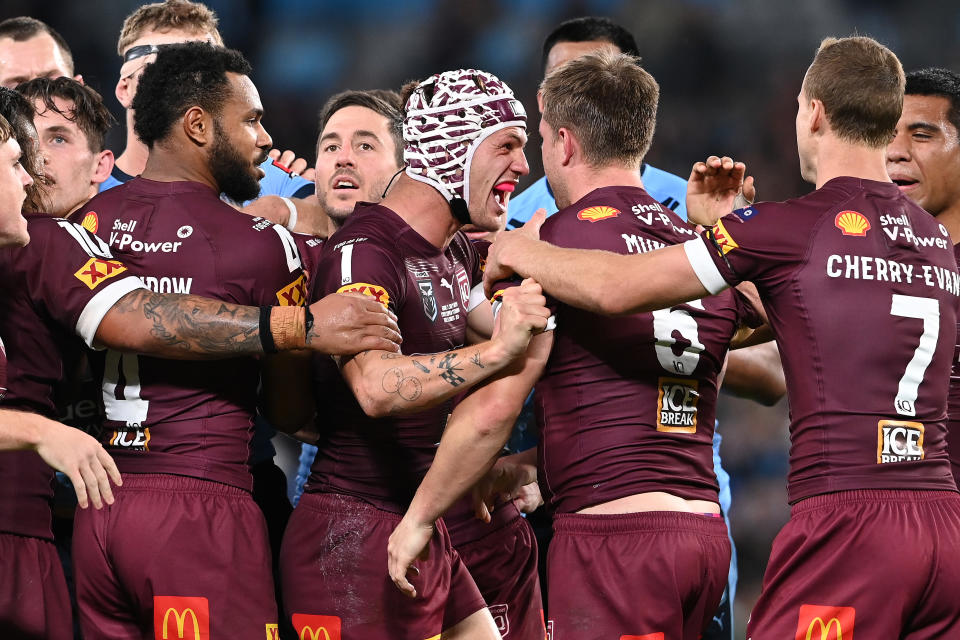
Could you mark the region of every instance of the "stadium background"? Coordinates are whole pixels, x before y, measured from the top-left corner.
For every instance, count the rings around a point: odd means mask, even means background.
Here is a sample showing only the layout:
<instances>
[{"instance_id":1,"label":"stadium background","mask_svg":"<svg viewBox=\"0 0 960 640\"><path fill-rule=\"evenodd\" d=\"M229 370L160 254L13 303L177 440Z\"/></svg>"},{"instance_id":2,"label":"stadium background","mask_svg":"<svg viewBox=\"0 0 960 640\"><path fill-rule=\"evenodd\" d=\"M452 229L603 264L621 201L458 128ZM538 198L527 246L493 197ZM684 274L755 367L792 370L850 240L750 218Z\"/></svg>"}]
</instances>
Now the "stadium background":
<instances>
[{"instance_id":1,"label":"stadium background","mask_svg":"<svg viewBox=\"0 0 960 640\"><path fill-rule=\"evenodd\" d=\"M935 65L960 70L960 2L945 0L882 1L876 0L630 0L211 0L206 3L217 11L226 44L244 52L254 65L254 76L266 110L264 122L276 145L313 160L317 109L330 94L348 88L399 87L403 82L449 68L475 65L506 79L531 113L535 113L535 91L541 75L540 47L545 34L563 19L586 14L607 15L627 27L636 37L645 65L662 85L659 121L649 161L657 167L686 176L693 161L721 152L746 161L764 199L784 199L811 190L799 178L793 123L800 80L822 36L868 34L894 49L908 70ZM720 409L723 460L733 479L733 531L740 559L737 626L742 638L746 616L758 593L771 540L788 515L785 496L786 457L788 448L786 400L771 409L725 396ZM0 19L18 15L33 15L59 30L73 49L77 71L99 92L122 123L122 111L113 94L120 64L114 48L123 18L142 2L115 0L99 3L65 1L3 0ZM528 150L532 173L520 186L541 175L535 120ZM123 148L123 125L113 130L107 145L118 152Z\"/></svg>"}]
</instances>

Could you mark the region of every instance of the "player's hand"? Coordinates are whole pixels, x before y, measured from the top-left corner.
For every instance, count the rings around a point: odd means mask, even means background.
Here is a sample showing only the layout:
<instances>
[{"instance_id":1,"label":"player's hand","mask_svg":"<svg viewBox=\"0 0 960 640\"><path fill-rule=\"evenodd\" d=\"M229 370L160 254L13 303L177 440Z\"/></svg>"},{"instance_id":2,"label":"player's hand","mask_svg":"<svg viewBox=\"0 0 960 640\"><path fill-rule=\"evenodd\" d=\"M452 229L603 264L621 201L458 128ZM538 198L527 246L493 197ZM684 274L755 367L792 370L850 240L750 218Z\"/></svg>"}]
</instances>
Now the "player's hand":
<instances>
[{"instance_id":1,"label":"player's hand","mask_svg":"<svg viewBox=\"0 0 960 640\"><path fill-rule=\"evenodd\" d=\"M708 226L714 225L718 219L734 210L737 195L742 194L745 199L751 202L755 196L755 189L753 177L746 177L746 167L744 163L734 161L728 157L710 156L706 162L698 162L694 164L688 181L686 199L688 220L692 223Z\"/></svg>"},{"instance_id":2,"label":"player's hand","mask_svg":"<svg viewBox=\"0 0 960 640\"><path fill-rule=\"evenodd\" d=\"M286 150L282 152L278 149L271 149L268 155L275 162L291 172L311 181L314 179L315 169L308 166L307 160L297 157L295 152L291 150Z\"/></svg>"},{"instance_id":3,"label":"player's hand","mask_svg":"<svg viewBox=\"0 0 960 640\"><path fill-rule=\"evenodd\" d=\"M546 306L546 299L539 284L531 279L525 279L520 286L506 289L503 294L501 307L495 323L492 339L499 342L508 358L514 358L524 354L532 337L546 329L551 312Z\"/></svg>"},{"instance_id":4,"label":"player's hand","mask_svg":"<svg viewBox=\"0 0 960 640\"><path fill-rule=\"evenodd\" d=\"M494 465L474 487L472 493L475 516L482 521L489 523L496 503L512 499L518 508L525 513L533 512L543 502L536 481L536 469L532 465L515 463L512 456L506 456L498 459Z\"/></svg>"},{"instance_id":5,"label":"player's hand","mask_svg":"<svg viewBox=\"0 0 960 640\"><path fill-rule=\"evenodd\" d=\"M354 293L341 294L331 294L311 305L310 310L314 318L314 324L306 338L307 348L327 354L340 356L351 355L371 350L399 352L402 340L395 315L380 303L370 297Z\"/></svg>"},{"instance_id":6,"label":"player's hand","mask_svg":"<svg viewBox=\"0 0 960 640\"><path fill-rule=\"evenodd\" d=\"M36 448L37 453L50 467L67 475L74 487L80 508L87 508L91 502L96 509L101 509L104 503L113 504L114 498L110 484L110 479L119 487L122 483L121 475L113 459L96 439L78 429L49 420L43 419L41 439Z\"/></svg>"},{"instance_id":7,"label":"player's hand","mask_svg":"<svg viewBox=\"0 0 960 640\"><path fill-rule=\"evenodd\" d=\"M518 229L499 233L489 249L485 265L483 282L486 294L488 298L494 293L493 288L496 283L508 279L515 273L511 266L511 256L522 255L531 242L538 242L540 229L547 217L545 209L538 209L528 222L522 227Z\"/></svg>"},{"instance_id":8,"label":"player's hand","mask_svg":"<svg viewBox=\"0 0 960 640\"><path fill-rule=\"evenodd\" d=\"M408 573L419 576L419 570L413 565L416 560L427 560L429 556L429 543L434 531L434 523L417 523L407 514L401 521L392 533L388 541L388 572L394 583L401 592L412 598L417 597L417 591L407 578Z\"/></svg>"}]
</instances>

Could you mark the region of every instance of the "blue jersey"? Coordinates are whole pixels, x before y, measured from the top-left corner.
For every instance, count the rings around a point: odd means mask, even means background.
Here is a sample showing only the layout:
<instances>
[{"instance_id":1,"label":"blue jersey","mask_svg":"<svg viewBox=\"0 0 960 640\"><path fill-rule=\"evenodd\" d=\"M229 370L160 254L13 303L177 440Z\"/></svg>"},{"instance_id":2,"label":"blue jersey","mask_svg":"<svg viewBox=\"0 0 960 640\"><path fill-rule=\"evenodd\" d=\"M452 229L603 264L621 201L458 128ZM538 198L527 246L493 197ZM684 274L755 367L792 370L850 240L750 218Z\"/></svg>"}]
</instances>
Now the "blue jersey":
<instances>
[{"instance_id":1,"label":"blue jersey","mask_svg":"<svg viewBox=\"0 0 960 640\"><path fill-rule=\"evenodd\" d=\"M685 221L687 217L685 204L686 188L686 180L645 163L641 166L641 177L645 190L652 197L673 211ZM527 222L539 208L544 208L549 216L558 210L551 190L546 178L542 177L518 195L509 199L507 229L515 229Z\"/></svg>"},{"instance_id":2,"label":"blue jersey","mask_svg":"<svg viewBox=\"0 0 960 640\"><path fill-rule=\"evenodd\" d=\"M260 181L260 196L272 195L301 198L311 195L316 191L314 183L292 173L281 165L269 158L259 166L266 174ZM114 166L110 176L100 185L99 192L102 192L131 180L134 177ZM249 201L242 204L249 204Z\"/></svg>"}]
</instances>

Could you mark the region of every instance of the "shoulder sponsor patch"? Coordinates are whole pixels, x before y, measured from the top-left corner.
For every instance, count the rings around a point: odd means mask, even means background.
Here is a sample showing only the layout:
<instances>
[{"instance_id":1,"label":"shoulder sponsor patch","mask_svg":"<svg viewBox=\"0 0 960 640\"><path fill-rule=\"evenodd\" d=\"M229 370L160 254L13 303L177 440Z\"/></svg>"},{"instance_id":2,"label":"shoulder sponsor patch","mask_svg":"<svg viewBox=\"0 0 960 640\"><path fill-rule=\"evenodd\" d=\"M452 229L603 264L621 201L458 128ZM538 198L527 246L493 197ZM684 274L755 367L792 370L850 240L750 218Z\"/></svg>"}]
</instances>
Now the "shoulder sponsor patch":
<instances>
[{"instance_id":1,"label":"shoulder sponsor patch","mask_svg":"<svg viewBox=\"0 0 960 640\"><path fill-rule=\"evenodd\" d=\"M742 220L747 221L757 216L758 210L752 207L747 207L735 210L733 213Z\"/></svg>"},{"instance_id":2,"label":"shoulder sponsor patch","mask_svg":"<svg viewBox=\"0 0 960 640\"><path fill-rule=\"evenodd\" d=\"M718 220L715 226L709 232L709 236L713 241L714 245L719 249L723 256L735 249L740 247L730 235L723 223L722 220Z\"/></svg>"},{"instance_id":3,"label":"shoulder sponsor patch","mask_svg":"<svg viewBox=\"0 0 960 640\"><path fill-rule=\"evenodd\" d=\"M82 221L81 226L86 229L92 233L96 233L99 227L99 222L97 213L93 211L87 213L84 217Z\"/></svg>"},{"instance_id":4,"label":"shoulder sponsor patch","mask_svg":"<svg viewBox=\"0 0 960 640\"><path fill-rule=\"evenodd\" d=\"M619 216L621 212L617 209L613 207L604 205L599 205L586 208L578 212L577 217L581 220L591 222L595 222Z\"/></svg>"},{"instance_id":5,"label":"shoulder sponsor patch","mask_svg":"<svg viewBox=\"0 0 960 640\"><path fill-rule=\"evenodd\" d=\"M119 261L100 258L90 258L80 269L75 272L75 277L86 285L92 290L97 288L104 281L114 277L127 270L126 266Z\"/></svg>"},{"instance_id":6,"label":"shoulder sponsor patch","mask_svg":"<svg viewBox=\"0 0 960 640\"><path fill-rule=\"evenodd\" d=\"M387 307L390 299L389 295L385 288L379 285L360 282L343 285L337 291L337 293L358 293L372 298Z\"/></svg>"},{"instance_id":7,"label":"shoulder sponsor patch","mask_svg":"<svg viewBox=\"0 0 960 640\"><path fill-rule=\"evenodd\" d=\"M305 306L307 294L306 287L306 278L302 273L298 278L276 293L280 306Z\"/></svg>"},{"instance_id":8,"label":"shoulder sponsor patch","mask_svg":"<svg viewBox=\"0 0 960 640\"><path fill-rule=\"evenodd\" d=\"M846 236L865 237L867 232L871 227L869 220L862 214L856 211L849 210L841 211L835 218L835 226Z\"/></svg>"}]
</instances>

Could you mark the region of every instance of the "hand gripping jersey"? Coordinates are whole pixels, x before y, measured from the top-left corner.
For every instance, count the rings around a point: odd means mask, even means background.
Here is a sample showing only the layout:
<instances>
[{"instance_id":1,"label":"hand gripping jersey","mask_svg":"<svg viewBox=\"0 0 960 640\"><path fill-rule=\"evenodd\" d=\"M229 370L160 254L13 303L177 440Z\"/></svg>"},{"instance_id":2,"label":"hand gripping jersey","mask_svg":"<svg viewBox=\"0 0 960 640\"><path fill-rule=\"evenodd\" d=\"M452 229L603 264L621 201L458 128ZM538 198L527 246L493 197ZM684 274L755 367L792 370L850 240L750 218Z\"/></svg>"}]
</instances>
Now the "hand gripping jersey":
<instances>
[{"instance_id":1,"label":"hand gripping jersey","mask_svg":"<svg viewBox=\"0 0 960 640\"><path fill-rule=\"evenodd\" d=\"M0 335L6 336L7 372L7 391L3 400L3 407L37 413L52 419L58 418L53 389L65 376L65 363L71 353L79 350L84 342L90 346L103 316L120 298L143 285L123 264L114 259L107 245L76 224L41 214L26 214L31 241L25 248L0 248L0 262L4 275L0 282ZM53 471L34 451L0 452L0 532L52 539L50 527Z\"/></svg>"},{"instance_id":2,"label":"hand gripping jersey","mask_svg":"<svg viewBox=\"0 0 960 640\"><path fill-rule=\"evenodd\" d=\"M535 403L540 427L539 482L545 499L558 512L575 512L586 507L642 492L665 491L687 499L719 500L712 449L718 378L732 334L743 324L755 326L762 321L740 292L731 292L658 311L621 317L604 317L561 304L555 304L557 321L553 349L543 375L536 385ZM546 221L540 237L557 246L611 251L622 254L644 253L694 238L696 233L673 213L637 187L604 187L593 191Z\"/></svg>"},{"instance_id":3,"label":"hand gripping jersey","mask_svg":"<svg viewBox=\"0 0 960 640\"><path fill-rule=\"evenodd\" d=\"M855 489L955 489L946 452L946 398L955 341L956 309L960 285L953 248L946 228L889 184L841 176L805 197L780 203L761 203L726 216L705 236L685 245L690 261L705 287L712 292L747 279L756 284L778 340L789 392L791 415L791 445L788 495L791 503L816 494Z\"/></svg>"},{"instance_id":4,"label":"hand gripping jersey","mask_svg":"<svg viewBox=\"0 0 960 640\"><path fill-rule=\"evenodd\" d=\"M222 202L211 188L195 182L157 182L139 178L94 197L75 216L112 246L113 252L155 292L199 295L241 305L302 305L305 300L305 281L296 244L287 230L266 220L248 217ZM105 444L122 472L169 473L217 481L250 490L251 482L247 462L260 368L254 358L192 362L167 360L108 351L93 365L101 371L105 413Z\"/></svg>"},{"instance_id":5,"label":"hand gripping jersey","mask_svg":"<svg viewBox=\"0 0 960 640\"><path fill-rule=\"evenodd\" d=\"M468 312L482 300L480 257L463 234L457 233L446 249L439 249L415 232L401 217L381 205L359 205L341 229L328 240L312 288L311 300L336 292L358 292L384 303L398 316L404 354L425 354L422 365L432 370L445 370L444 376L456 387L459 369L474 365L466 360L438 354L464 345ZM325 425L307 491L315 493L335 492L359 497L385 510L403 512L431 463L451 407L450 401L414 414L374 419L366 416L340 375L326 376L318 384L318 397L327 398L323 417Z\"/></svg>"}]
</instances>

